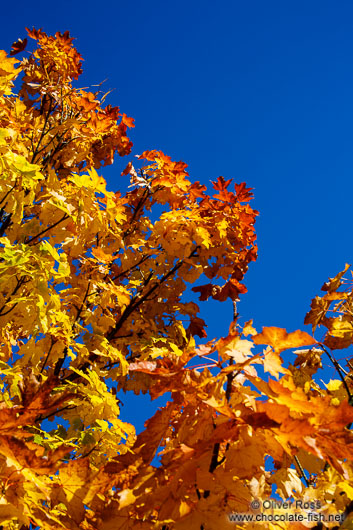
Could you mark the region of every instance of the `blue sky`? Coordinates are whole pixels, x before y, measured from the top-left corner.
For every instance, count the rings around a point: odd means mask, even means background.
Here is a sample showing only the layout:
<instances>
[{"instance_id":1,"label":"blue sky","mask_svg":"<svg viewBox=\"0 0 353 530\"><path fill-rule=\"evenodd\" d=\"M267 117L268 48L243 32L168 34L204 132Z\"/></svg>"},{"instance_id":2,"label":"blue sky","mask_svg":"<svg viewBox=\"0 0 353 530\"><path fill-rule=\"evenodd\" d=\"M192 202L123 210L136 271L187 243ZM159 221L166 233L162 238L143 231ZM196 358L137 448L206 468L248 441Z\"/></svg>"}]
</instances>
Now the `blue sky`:
<instances>
[{"instance_id":1,"label":"blue sky","mask_svg":"<svg viewBox=\"0 0 353 530\"><path fill-rule=\"evenodd\" d=\"M48 33L69 30L85 60L81 86L88 86L106 79L106 90L115 88L108 101L136 120L132 136L135 154L147 149L160 149L173 158L188 162L191 178L206 183L222 175L255 188L253 206L261 212L257 222L259 257L244 279L249 292L242 296L238 309L245 321L253 317L257 330L266 325L286 327L289 332L303 327L303 320L311 301L325 281L353 261L352 235L353 141L353 2L345 1L221 0L217 3L206 0L103 2L71 2L50 3L39 0L35 4L21 1L15 6L8 1L2 8L2 28L0 48L9 50L13 41L26 36L24 26L42 28ZM225 335L232 315L231 305L207 302L201 314L209 323L209 338ZM112 190L121 187L120 172L127 162L119 160L113 167L102 170Z\"/></svg>"}]
</instances>

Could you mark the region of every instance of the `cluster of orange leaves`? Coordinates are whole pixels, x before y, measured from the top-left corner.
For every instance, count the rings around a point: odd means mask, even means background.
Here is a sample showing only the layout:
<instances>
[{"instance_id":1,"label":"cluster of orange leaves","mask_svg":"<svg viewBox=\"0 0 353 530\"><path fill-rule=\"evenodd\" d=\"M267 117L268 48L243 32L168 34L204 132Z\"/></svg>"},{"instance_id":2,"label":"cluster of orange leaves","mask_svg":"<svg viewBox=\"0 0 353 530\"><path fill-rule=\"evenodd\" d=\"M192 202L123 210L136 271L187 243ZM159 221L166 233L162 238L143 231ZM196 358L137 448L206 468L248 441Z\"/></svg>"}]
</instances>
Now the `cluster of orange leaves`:
<instances>
[{"instance_id":1,"label":"cluster of orange leaves","mask_svg":"<svg viewBox=\"0 0 353 530\"><path fill-rule=\"evenodd\" d=\"M320 386L313 379L326 348L345 348L353 342L352 282L345 280L346 269L323 287L328 294L315 299L305 322L328 328L320 343L307 333L268 327L258 334L250 321L241 328L236 313L227 337L197 345L197 338L206 339L206 326L187 286L203 300L235 301L245 292L244 275L257 254L254 226L257 213L249 204L252 190L219 176L210 195L205 185L190 181L186 166L157 151L146 151L119 173L131 182L126 194L110 192L96 169L113 162L114 155L129 155L132 144L126 133L135 123L116 107L104 106L105 94L73 87L82 71L82 61L68 33L47 36L42 30L27 31L37 47L27 54L27 39L14 43L10 56L0 51L0 365L2 392L0 400L0 523L2 529L129 530L156 528L162 530L238 528L227 516L234 512L248 512L252 499L269 499L275 490L276 497L320 501L322 514L348 512L353 498L353 437L348 425L353 421L350 371L335 365L342 378ZM171 394L171 399L146 422L144 431L136 435L133 424L119 420L121 400L130 392L150 395L151 399ZM298 351L294 366L284 367L281 354L286 349L309 347ZM247 522L246 528L288 528L288 521L263 523ZM311 525L307 522L289 524L299 530ZM24 52L22 61L10 57Z\"/></svg>"}]
</instances>

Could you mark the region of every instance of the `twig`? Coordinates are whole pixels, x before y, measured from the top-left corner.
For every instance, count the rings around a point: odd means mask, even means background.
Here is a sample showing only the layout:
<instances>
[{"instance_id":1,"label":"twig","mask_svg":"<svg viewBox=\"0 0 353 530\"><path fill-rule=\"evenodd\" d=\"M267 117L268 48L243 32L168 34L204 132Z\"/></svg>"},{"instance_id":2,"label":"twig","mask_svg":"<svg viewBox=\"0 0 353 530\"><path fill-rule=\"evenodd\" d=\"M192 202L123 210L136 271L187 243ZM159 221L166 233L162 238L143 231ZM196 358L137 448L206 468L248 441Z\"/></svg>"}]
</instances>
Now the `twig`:
<instances>
[{"instance_id":1,"label":"twig","mask_svg":"<svg viewBox=\"0 0 353 530\"><path fill-rule=\"evenodd\" d=\"M297 465L299 470L299 474L302 479L304 479L306 486L309 487L310 485L310 484L306 476L303 468L297 456L295 455L294 454L294 459Z\"/></svg>"},{"instance_id":2,"label":"twig","mask_svg":"<svg viewBox=\"0 0 353 530\"><path fill-rule=\"evenodd\" d=\"M33 241L52 229L53 228L65 220L69 218L70 217L66 214L64 214L62 218L52 225L45 229L40 232L34 236L26 240L25 239L25 244L29 244L33 242Z\"/></svg>"}]
</instances>

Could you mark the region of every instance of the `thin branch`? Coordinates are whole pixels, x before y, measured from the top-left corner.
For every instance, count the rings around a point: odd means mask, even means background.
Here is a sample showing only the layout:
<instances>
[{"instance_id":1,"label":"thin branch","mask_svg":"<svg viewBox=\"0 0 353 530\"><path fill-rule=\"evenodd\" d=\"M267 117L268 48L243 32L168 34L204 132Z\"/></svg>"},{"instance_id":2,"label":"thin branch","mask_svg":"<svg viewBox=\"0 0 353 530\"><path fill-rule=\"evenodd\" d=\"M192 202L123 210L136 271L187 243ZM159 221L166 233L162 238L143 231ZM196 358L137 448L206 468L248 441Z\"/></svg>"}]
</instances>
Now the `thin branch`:
<instances>
[{"instance_id":1,"label":"thin branch","mask_svg":"<svg viewBox=\"0 0 353 530\"><path fill-rule=\"evenodd\" d=\"M100 438L94 446L88 451L82 455L82 458L88 457L93 451L97 450L98 447L100 442L101 442L103 438L104 437Z\"/></svg>"},{"instance_id":2,"label":"thin branch","mask_svg":"<svg viewBox=\"0 0 353 530\"><path fill-rule=\"evenodd\" d=\"M54 375L59 377L60 371L67 356L68 351L68 347L66 346L63 351L63 353L62 357L59 358L55 365L54 370Z\"/></svg>"},{"instance_id":3,"label":"thin branch","mask_svg":"<svg viewBox=\"0 0 353 530\"><path fill-rule=\"evenodd\" d=\"M58 225L65 220L69 218L70 217L66 214L64 214L62 218L52 225L43 230L34 236L26 240L25 239L25 244L29 244L33 242L33 241L52 229L53 228Z\"/></svg>"},{"instance_id":4,"label":"thin branch","mask_svg":"<svg viewBox=\"0 0 353 530\"><path fill-rule=\"evenodd\" d=\"M76 317L71 327L72 331L74 331L76 324L80 318L83 309L87 300L88 295L90 286L90 279L88 282L86 291L84 297L82 301L81 306L78 310ZM68 352L68 347L65 347L63 351L63 356L59 358L57 362L56 363L54 370L54 375L59 376L60 371L67 356Z\"/></svg>"},{"instance_id":5,"label":"thin branch","mask_svg":"<svg viewBox=\"0 0 353 530\"><path fill-rule=\"evenodd\" d=\"M52 110L51 105L52 107L52 98L50 98L48 111L47 111L43 128L38 142L34 152L32 156L31 163L34 163L37 155L38 154L38 150L43 139L46 133L47 133L46 128Z\"/></svg>"},{"instance_id":6,"label":"thin branch","mask_svg":"<svg viewBox=\"0 0 353 530\"><path fill-rule=\"evenodd\" d=\"M219 466L224 462L226 457L225 455L219 460L220 443L214 443L213 451L209 471L211 474ZM226 394L225 394L227 403L229 403L231 397L232 389L232 385L234 378L237 374L231 372L227 374ZM236 301L237 300L233 300L233 321L235 326L238 316ZM207 498L211 492L209 490L205 490L204 494L204 498ZM234 364L234 360L232 357L229 361L229 366L232 366ZM229 448L230 444L228 442L224 451L227 452Z\"/></svg>"},{"instance_id":7,"label":"thin branch","mask_svg":"<svg viewBox=\"0 0 353 530\"><path fill-rule=\"evenodd\" d=\"M298 467L299 472L299 476L304 480L307 487L311 486L306 476L303 468L297 456L295 455L294 454L294 459Z\"/></svg>"},{"instance_id":8,"label":"thin branch","mask_svg":"<svg viewBox=\"0 0 353 530\"><path fill-rule=\"evenodd\" d=\"M10 226L11 222L12 214L7 214L7 215L0 228L0 236L1 238L4 234L7 228Z\"/></svg>"},{"instance_id":9,"label":"thin branch","mask_svg":"<svg viewBox=\"0 0 353 530\"><path fill-rule=\"evenodd\" d=\"M51 352L54 344L54 340L52 336L51 339L51 343L50 347L48 351L48 353L43 363L40 373L42 373L46 365Z\"/></svg>"},{"instance_id":10,"label":"thin branch","mask_svg":"<svg viewBox=\"0 0 353 530\"><path fill-rule=\"evenodd\" d=\"M107 339L110 340L114 339L116 334L131 314L158 288L184 264L184 260L180 260L171 270L163 275L158 282L145 293L146 294L139 298L134 297L124 311L119 320L114 327L107 336ZM195 255L199 247L197 246L190 254L187 259L189 259Z\"/></svg>"},{"instance_id":11,"label":"thin branch","mask_svg":"<svg viewBox=\"0 0 353 530\"><path fill-rule=\"evenodd\" d=\"M78 405L68 405L64 407L63 407L60 409L54 411L46 416L42 417L41 416L36 420L42 422L43 421L51 417L52 416L54 416L65 410L71 410L78 407L76 406Z\"/></svg>"},{"instance_id":12,"label":"thin branch","mask_svg":"<svg viewBox=\"0 0 353 530\"><path fill-rule=\"evenodd\" d=\"M49 140L49 142L38 150L37 151L37 155L39 154L49 147L50 144L56 139L58 139L59 143L61 139L62 138L64 133L61 134L57 133ZM50 132L51 129L49 128L47 132L47 133ZM51 128L54 129L54 128L55 127Z\"/></svg>"},{"instance_id":13,"label":"thin branch","mask_svg":"<svg viewBox=\"0 0 353 530\"><path fill-rule=\"evenodd\" d=\"M9 195L15 188L17 184L17 180L14 185L9 189L1 200L0 203L0 205L6 200Z\"/></svg>"},{"instance_id":14,"label":"thin branch","mask_svg":"<svg viewBox=\"0 0 353 530\"><path fill-rule=\"evenodd\" d=\"M12 307L5 312L4 313L0 313L0 316L4 316L8 314L14 310L17 305L17 301Z\"/></svg>"},{"instance_id":15,"label":"thin branch","mask_svg":"<svg viewBox=\"0 0 353 530\"><path fill-rule=\"evenodd\" d=\"M220 443L218 442L214 444L211 462L209 468L209 472L212 473L219 466L218 455L219 457Z\"/></svg>"},{"instance_id":16,"label":"thin branch","mask_svg":"<svg viewBox=\"0 0 353 530\"><path fill-rule=\"evenodd\" d=\"M86 291L80 307L77 314L74 322L72 326L72 332L74 329L76 324L80 318L84 307L86 302L89 295L89 291L91 283L91 281L89 278Z\"/></svg>"},{"instance_id":17,"label":"thin branch","mask_svg":"<svg viewBox=\"0 0 353 530\"><path fill-rule=\"evenodd\" d=\"M111 281L115 281L120 277L125 275L133 270L144 262L152 256L149 255L145 255L135 264L133 265L129 268L121 272L115 276L111 278ZM107 278L108 274L106 277Z\"/></svg>"},{"instance_id":18,"label":"thin branch","mask_svg":"<svg viewBox=\"0 0 353 530\"><path fill-rule=\"evenodd\" d=\"M133 228L133 224L136 219L137 215L143 206L146 201L152 194L149 188L145 188L145 189L135 209L132 217L130 221L129 220L130 227L123 233L122 238L124 239L132 232Z\"/></svg>"},{"instance_id":19,"label":"thin branch","mask_svg":"<svg viewBox=\"0 0 353 530\"><path fill-rule=\"evenodd\" d=\"M350 402L353 400L353 396L351 393L343 374L344 371L337 361L325 347L324 345L320 343L320 346L325 352L334 366L340 378L341 379L346 391Z\"/></svg>"},{"instance_id":20,"label":"thin branch","mask_svg":"<svg viewBox=\"0 0 353 530\"><path fill-rule=\"evenodd\" d=\"M22 285L26 282L26 281L24 276L18 280L16 276L17 283L11 294L7 297L3 305L1 306L0 311L0 316L3 316L9 313L16 307L17 303L14 306L4 313L2 312L11 299L17 292Z\"/></svg>"}]
</instances>

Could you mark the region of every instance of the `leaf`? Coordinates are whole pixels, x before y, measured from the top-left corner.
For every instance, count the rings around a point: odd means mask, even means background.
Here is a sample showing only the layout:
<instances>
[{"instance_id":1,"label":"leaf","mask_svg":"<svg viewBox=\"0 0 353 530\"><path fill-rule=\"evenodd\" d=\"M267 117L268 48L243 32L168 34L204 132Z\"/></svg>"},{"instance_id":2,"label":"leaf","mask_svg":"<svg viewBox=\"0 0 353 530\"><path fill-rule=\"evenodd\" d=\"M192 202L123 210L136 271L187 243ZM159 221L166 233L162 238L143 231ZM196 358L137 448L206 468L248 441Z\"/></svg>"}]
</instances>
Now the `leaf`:
<instances>
[{"instance_id":1,"label":"leaf","mask_svg":"<svg viewBox=\"0 0 353 530\"><path fill-rule=\"evenodd\" d=\"M99 247L92 249L92 254L100 261L104 263L108 263L114 260L114 256L111 255L106 253Z\"/></svg>"},{"instance_id":2,"label":"leaf","mask_svg":"<svg viewBox=\"0 0 353 530\"><path fill-rule=\"evenodd\" d=\"M275 474L271 477L271 481L276 482L278 490L281 497L286 499L292 496L294 492L301 493L303 489L303 485L295 469L288 469L286 470L282 469L275 472Z\"/></svg>"},{"instance_id":3,"label":"leaf","mask_svg":"<svg viewBox=\"0 0 353 530\"><path fill-rule=\"evenodd\" d=\"M326 291L330 293L334 292L341 286L342 282L342 278L347 271L350 267L350 265L346 263L344 270L339 273L333 278L331 279L322 286L321 290Z\"/></svg>"},{"instance_id":4,"label":"leaf","mask_svg":"<svg viewBox=\"0 0 353 530\"><path fill-rule=\"evenodd\" d=\"M213 298L220 301L225 301L228 297L232 300L237 300L239 295L239 294L243 294L247 292L247 288L243 285L238 282L235 278L231 278L225 285L214 294L213 293Z\"/></svg>"},{"instance_id":5,"label":"leaf","mask_svg":"<svg viewBox=\"0 0 353 530\"><path fill-rule=\"evenodd\" d=\"M264 352L264 361L263 359L264 366L264 370L267 371L272 375L277 378L279 377L279 373L290 373L287 369L283 367L283 362L281 358L277 352L273 351L269 348L268 350Z\"/></svg>"},{"instance_id":6,"label":"leaf","mask_svg":"<svg viewBox=\"0 0 353 530\"><path fill-rule=\"evenodd\" d=\"M206 284L208 285L205 285L197 287L193 287L191 290L194 292L196 292L200 293L199 301L204 301L208 299L212 294L214 291L215 287L211 284Z\"/></svg>"},{"instance_id":7,"label":"leaf","mask_svg":"<svg viewBox=\"0 0 353 530\"><path fill-rule=\"evenodd\" d=\"M19 39L15 42L12 44L11 49L10 56L13 56L19 53L25 49L27 45L27 38L23 39Z\"/></svg>"},{"instance_id":8,"label":"leaf","mask_svg":"<svg viewBox=\"0 0 353 530\"><path fill-rule=\"evenodd\" d=\"M123 507L128 506L135 502L136 498L131 489L125 489L119 493L119 504L120 508L125 508Z\"/></svg>"},{"instance_id":9,"label":"leaf","mask_svg":"<svg viewBox=\"0 0 353 530\"><path fill-rule=\"evenodd\" d=\"M213 182L213 188L218 191L225 191L232 181L232 179L227 180L227 182L222 176L218 177L218 178L216 182Z\"/></svg>"},{"instance_id":10,"label":"leaf","mask_svg":"<svg viewBox=\"0 0 353 530\"><path fill-rule=\"evenodd\" d=\"M237 200L240 202L249 201L253 196L252 192L253 188L248 188L247 189L245 181L240 184L235 184L235 188Z\"/></svg>"},{"instance_id":11,"label":"leaf","mask_svg":"<svg viewBox=\"0 0 353 530\"><path fill-rule=\"evenodd\" d=\"M252 342L247 340L243 340L236 336L232 341L227 344L225 349L221 349L222 353L227 355L233 358L237 362L243 362L251 356L251 350L253 346Z\"/></svg>"},{"instance_id":12,"label":"leaf","mask_svg":"<svg viewBox=\"0 0 353 530\"><path fill-rule=\"evenodd\" d=\"M318 348L312 347L311 349L299 350L292 352L297 355L297 357L294 363L294 366L300 366L301 370L305 370L311 376L316 373L318 369L322 367L322 363L321 358L323 352L324 351Z\"/></svg>"},{"instance_id":13,"label":"leaf","mask_svg":"<svg viewBox=\"0 0 353 530\"><path fill-rule=\"evenodd\" d=\"M206 325L204 320L198 317L194 317L192 316L190 320L190 324L188 328L187 329L193 337L194 336L198 336L201 338L206 338L207 334L204 328L205 328Z\"/></svg>"},{"instance_id":14,"label":"leaf","mask_svg":"<svg viewBox=\"0 0 353 530\"><path fill-rule=\"evenodd\" d=\"M305 332L298 330L294 332L288 333L285 329L273 327L264 327L261 333L252 337L255 344L266 344L273 347L274 351L280 352L286 349L314 344L318 343L315 339Z\"/></svg>"},{"instance_id":15,"label":"leaf","mask_svg":"<svg viewBox=\"0 0 353 530\"><path fill-rule=\"evenodd\" d=\"M246 321L243 327L243 334L246 336L250 335L253 336L257 334L257 332L255 328L253 326L253 320Z\"/></svg>"},{"instance_id":16,"label":"leaf","mask_svg":"<svg viewBox=\"0 0 353 530\"><path fill-rule=\"evenodd\" d=\"M134 119L132 118L126 117L128 116L124 113L123 112L122 119L122 123L128 127L131 128L135 127L134 123Z\"/></svg>"},{"instance_id":17,"label":"leaf","mask_svg":"<svg viewBox=\"0 0 353 530\"><path fill-rule=\"evenodd\" d=\"M332 349L343 349L349 347L353 340L353 323L345 319L343 320L341 316L330 321L328 329L328 333L325 338L324 343L327 346Z\"/></svg>"}]
</instances>

